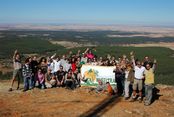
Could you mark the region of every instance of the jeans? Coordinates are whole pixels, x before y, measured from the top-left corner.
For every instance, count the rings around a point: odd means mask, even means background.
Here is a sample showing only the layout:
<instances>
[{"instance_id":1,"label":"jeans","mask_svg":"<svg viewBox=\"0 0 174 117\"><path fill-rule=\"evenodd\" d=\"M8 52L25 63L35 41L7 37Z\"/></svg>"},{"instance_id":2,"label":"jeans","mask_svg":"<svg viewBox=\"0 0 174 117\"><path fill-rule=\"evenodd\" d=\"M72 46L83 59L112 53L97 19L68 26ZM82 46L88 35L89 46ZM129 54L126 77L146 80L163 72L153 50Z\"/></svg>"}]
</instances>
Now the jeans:
<instances>
[{"instance_id":1,"label":"jeans","mask_svg":"<svg viewBox=\"0 0 174 117\"><path fill-rule=\"evenodd\" d=\"M32 88L34 88L36 83L36 79L34 74L31 79Z\"/></svg>"},{"instance_id":2,"label":"jeans","mask_svg":"<svg viewBox=\"0 0 174 117\"><path fill-rule=\"evenodd\" d=\"M151 104L153 94L153 90L154 86L153 84L147 84L149 85L145 85L145 103L147 104Z\"/></svg>"},{"instance_id":3,"label":"jeans","mask_svg":"<svg viewBox=\"0 0 174 117\"><path fill-rule=\"evenodd\" d=\"M41 82L43 83L39 83L39 88L43 89L47 89L46 88L45 82Z\"/></svg>"},{"instance_id":4,"label":"jeans","mask_svg":"<svg viewBox=\"0 0 174 117\"><path fill-rule=\"evenodd\" d=\"M120 95L124 94L123 93L123 83L121 78L116 78L117 88L117 93Z\"/></svg>"},{"instance_id":5,"label":"jeans","mask_svg":"<svg viewBox=\"0 0 174 117\"><path fill-rule=\"evenodd\" d=\"M130 81L125 80L125 82L124 89L125 93L124 97L129 97L129 91Z\"/></svg>"},{"instance_id":6,"label":"jeans","mask_svg":"<svg viewBox=\"0 0 174 117\"><path fill-rule=\"evenodd\" d=\"M65 84L66 88L70 89L74 89L74 85L73 81L66 81Z\"/></svg>"},{"instance_id":7,"label":"jeans","mask_svg":"<svg viewBox=\"0 0 174 117\"><path fill-rule=\"evenodd\" d=\"M24 77L24 90L28 90L28 89L32 88L32 78L30 77Z\"/></svg>"}]
</instances>

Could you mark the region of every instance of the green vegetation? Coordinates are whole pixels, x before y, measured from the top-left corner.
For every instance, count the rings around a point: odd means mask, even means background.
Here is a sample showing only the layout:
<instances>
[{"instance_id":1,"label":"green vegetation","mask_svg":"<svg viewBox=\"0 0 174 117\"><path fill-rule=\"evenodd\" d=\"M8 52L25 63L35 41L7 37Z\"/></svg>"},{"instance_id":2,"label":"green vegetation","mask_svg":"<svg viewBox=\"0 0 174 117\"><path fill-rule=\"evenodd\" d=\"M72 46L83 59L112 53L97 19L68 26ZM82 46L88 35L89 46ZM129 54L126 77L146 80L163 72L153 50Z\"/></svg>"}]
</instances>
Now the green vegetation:
<instances>
[{"instance_id":1,"label":"green vegetation","mask_svg":"<svg viewBox=\"0 0 174 117\"><path fill-rule=\"evenodd\" d=\"M71 50L67 49L59 45L55 45L51 44L48 40L51 38L57 40L66 39L70 41L77 41L82 39L80 39L74 37L78 35L83 37L82 40L88 40L86 41L97 42L100 46L95 47L95 49L94 53L98 56L105 56L108 54L118 57L123 55L124 54L129 55L129 51L134 51L136 55L135 55L138 59L142 60L144 56L150 56L151 59L156 58L158 62L157 68L156 71L156 83L167 84L174 85L174 71L173 73L174 65L174 51L167 48L155 47L128 47L110 46L107 44L122 43L126 42L130 43L134 42L135 43L143 42L149 39L142 40L142 36L140 39L136 38L118 39L109 39L104 36L105 35L109 33L110 34L120 33L122 32L115 32L109 31L111 32L103 31L88 32L58 31L1 31L1 36L5 36L0 38L0 58L5 60L6 59L11 59L13 55L14 50L17 49L22 53L24 54L33 53L37 53L41 55L50 55L54 53L55 51L58 55L65 54ZM78 49L82 49L82 53L86 48L82 47L81 48L77 48L71 49L73 52L77 52ZM174 41L172 38L166 38L166 39L162 39L168 42L173 41ZM9 78L9 75L4 76L2 73L0 73L0 77L2 77L3 75L3 79ZM29 35L25 37L23 37L17 36L19 35ZM50 34L50 36L43 36L43 34ZM159 41L161 39L154 39ZM117 40L117 42L115 41L113 40ZM105 43L105 46L101 46L104 45Z\"/></svg>"},{"instance_id":2,"label":"green vegetation","mask_svg":"<svg viewBox=\"0 0 174 117\"><path fill-rule=\"evenodd\" d=\"M149 33L131 32L113 31L89 31L85 32L73 31L29 31L25 30L27 31L1 31L2 34L1 35L6 37L4 38L21 38L26 36L27 37L42 38L40 39L50 40L63 41L67 41L76 42L84 44L87 42L98 45L107 45L114 44L112 45L121 44L135 44L139 43L156 42L174 42L174 38L172 37L151 38L149 37L127 37L108 37L108 35L132 35L143 34L147 34Z\"/></svg>"},{"instance_id":3,"label":"green vegetation","mask_svg":"<svg viewBox=\"0 0 174 117\"><path fill-rule=\"evenodd\" d=\"M0 39L0 58L12 57L13 55L14 50L18 49L21 53L29 54L30 53L37 53L42 54L48 52L56 51L60 52L58 51L63 51L65 48L64 47L59 45L55 45L51 44L48 40L45 40L37 38L32 37L28 38L30 37L26 37L21 39L19 38L15 38L9 39L11 38L5 39Z\"/></svg>"}]
</instances>

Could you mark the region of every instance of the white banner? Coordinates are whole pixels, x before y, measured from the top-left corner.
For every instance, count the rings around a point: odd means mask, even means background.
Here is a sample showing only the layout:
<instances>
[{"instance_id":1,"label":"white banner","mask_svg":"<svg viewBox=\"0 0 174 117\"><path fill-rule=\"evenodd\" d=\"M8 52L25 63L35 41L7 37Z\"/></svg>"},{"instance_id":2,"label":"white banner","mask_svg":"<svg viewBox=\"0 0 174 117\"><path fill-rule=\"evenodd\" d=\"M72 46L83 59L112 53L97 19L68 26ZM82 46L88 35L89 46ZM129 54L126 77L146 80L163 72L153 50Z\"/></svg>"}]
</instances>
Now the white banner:
<instances>
[{"instance_id":1,"label":"white banner","mask_svg":"<svg viewBox=\"0 0 174 117\"><path fill-rule=\"evenodd\" d=\"M81 71L82 77L86 80L84 80L80 83L83 85L94 85L98 84L97 80L99 80L99 79L103 81L104 83L106 82L110 82L110 84L114 85L115 83L115 73L114 75L113 71L115 67L116 66L99 66L87 65L83 65L81 69Z\"/></svg>"}]
</instances>

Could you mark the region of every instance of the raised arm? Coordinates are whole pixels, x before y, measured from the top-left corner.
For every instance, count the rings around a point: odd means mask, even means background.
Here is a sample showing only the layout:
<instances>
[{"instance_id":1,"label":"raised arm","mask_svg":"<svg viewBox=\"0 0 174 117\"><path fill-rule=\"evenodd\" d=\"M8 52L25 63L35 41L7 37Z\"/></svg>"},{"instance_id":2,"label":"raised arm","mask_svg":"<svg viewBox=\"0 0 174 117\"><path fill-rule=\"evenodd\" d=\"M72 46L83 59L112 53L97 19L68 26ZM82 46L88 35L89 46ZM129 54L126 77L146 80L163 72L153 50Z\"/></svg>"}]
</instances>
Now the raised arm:
<instances>
[{"instance_id":1,"label":"raised arm","mask_svg":"<svg viewBox=\"0 0 174 117\"><path fill-rule=\"evenodd\" d=\"M51 59L55 58L56 54L55 52L51 57Z\"/></svg>"},{"instance_id":2,"label":"raised arm","mask_svg":"<svg viewBox=\"0 0 174 117\"><path fill-rule=\"evenodd\" d=\"M135 63L135 59L134 58L132 59L133 65L134 69L136 65Z\"/></svg>"},{"instance_id":3,"label":"raised arm","mask_svg":"<svg viewBox=\"0 0 174 117\"><path fill-rule=\"evenodd\" d=\"M13 59L14 62L16 57L16 56L18 52L16 49L14 52Z\"/></svg>"},{"instance_id":4,"label":"raised arm","mask_svg":"<svg viewBox=\"0 0 174 117\"><path fill-rule=\"evenodd\" d=\"M156 68L157 60L155 58L153 64L152 68L153 72L154 72Z\"/></svg>"},{"instance_id":5,"label":"raised arm","mask_svg":"<svg viewBox=\"0 0 174 117\"><path fill-rule=\"evenodd\" d=\"M89 50L89 48L87 48L84 53L86 54Z\"/></svg>"}]
</instances>

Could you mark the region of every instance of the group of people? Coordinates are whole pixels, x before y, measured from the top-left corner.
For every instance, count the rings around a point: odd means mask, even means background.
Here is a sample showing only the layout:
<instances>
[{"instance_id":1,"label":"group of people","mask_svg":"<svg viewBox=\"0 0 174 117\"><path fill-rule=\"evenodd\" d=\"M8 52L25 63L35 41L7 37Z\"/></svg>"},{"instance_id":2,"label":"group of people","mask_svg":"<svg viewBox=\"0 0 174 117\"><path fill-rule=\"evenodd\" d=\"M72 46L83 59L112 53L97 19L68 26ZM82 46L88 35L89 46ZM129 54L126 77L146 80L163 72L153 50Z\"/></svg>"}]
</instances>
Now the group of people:
<instances>
[{"instance_id":1,"label":"group of people","mask_svg":"<svg viewBox=\"0 0 174 117\"><path fill-rule=\"evenodd\" d=\"M99 83L96 89L98 93L102 92L106 92L111 95L116 94L120 95L124 95L126 100L130 98L130 101L135 101L137 98L141 103L143 99L142 90L145 86L145 105L150 105L152 100L152 92L154 85L154 72L156 64L156 59L152 63L147 55L142 63L137 59L135 60L133 51L130 54L130 61L126 55L124 55L117 60L115 57L108 54L105 58L101 57L98 57L92 53L92 49L87 48L82 54L80 49L75 55L71 50L67 55L63 55L60 57L55 54L49 57L43 57L38 60L36 56L31 57L27 57L24 64L22 64L21 57L17 50L14 52L13 61L14 68L11 86L8 91L12 91L12 89L15 79L18 78L17 90L19 89L20 79L23 76L24 84L24 91L30 90L36 87L41 89L57 87L64 87L68 89L74 89L81 86L80 82L83 80L81 73L81 68L83 64L93 65L106 66L115 66L115 69L113 71L115 75L116 88L113 88L108 81L106 84L99 80L98 83ZM130 93L130 89L134 90ZM107 86L107 90L106 89Z\"/></svg>"},{"instance_id":2,"label":"group of people","mask_svg":"<svg viewBox=\"0 0 174 117\"><path fill-rule=\"evenodd\" d=\"M130 102L135 102L133 101L137 100L141 103L143 101L143 97L145 96L145 99L144 104L147 106L151 104L152 102L153 95L154 81L154 73L156 66L157 61L154 58L153 62L150 60L148 56L144 57L144 60L142 61L139 60L134 58L134 53L132 52L130 52L130 61L124 54L123 56L120 60L119 58L120 61L116 61L115 68L113 71L115 74L115 81L117 85L116 90L110 88L110 84L108 82L105 84L101 81L98 82L99 85L98 86L96 90L98 92L103 92L107 91L110 94L115 94L124 96L126 101L127 100L130 99Z\"/></svg>"}]
</instances>

